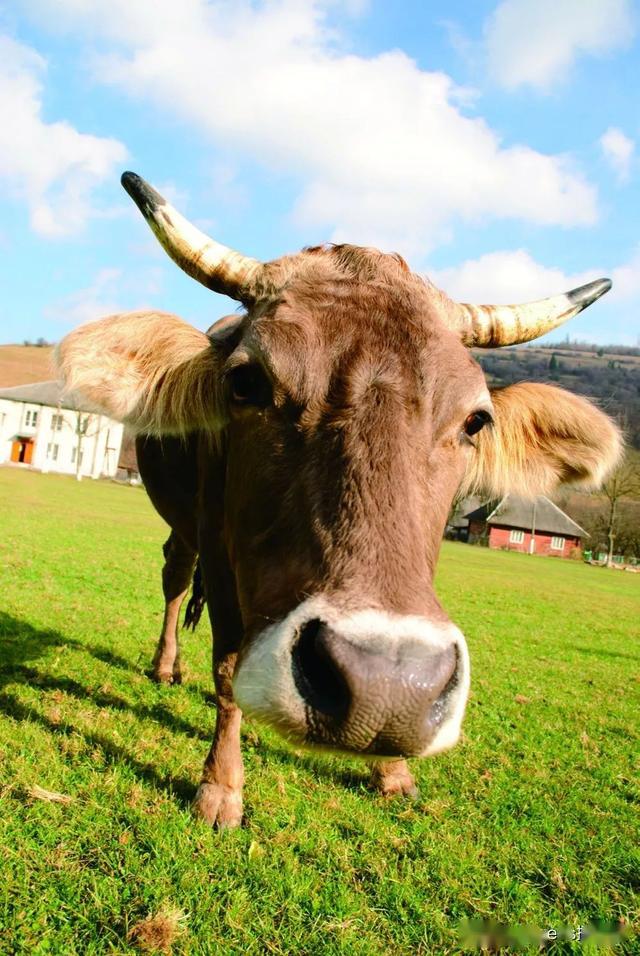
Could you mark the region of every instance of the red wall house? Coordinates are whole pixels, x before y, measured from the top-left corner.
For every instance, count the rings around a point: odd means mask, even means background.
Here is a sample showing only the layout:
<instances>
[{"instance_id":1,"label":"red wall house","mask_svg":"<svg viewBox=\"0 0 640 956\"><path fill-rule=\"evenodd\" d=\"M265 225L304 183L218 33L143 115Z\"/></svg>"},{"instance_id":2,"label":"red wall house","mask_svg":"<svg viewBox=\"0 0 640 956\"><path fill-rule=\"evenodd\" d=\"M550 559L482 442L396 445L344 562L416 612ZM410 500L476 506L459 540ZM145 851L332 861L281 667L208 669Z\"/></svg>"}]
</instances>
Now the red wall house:
<instances>
[{"instance_id":1,"label":"red wall house","mask_svg":"<svg viewBox=\"0 0 640 956\"><path fill-rule=\"evenodd\" d=\"M572 557L575 550L581 548L582 539L588 536L586 531L549 499L544 496L538 496L534 499L526 499L509 493L498 502L488 502L465 515L468 521L468 539L470 543L479 541L494 549L511 550L523 553L566 558ZM532 527L535 531L532 551Z\"/></svg>"},{"instance_id":2,"label":"red wall house","mask_svg":"<svg viewBox=\"0 0 640 956\"><path fill-rule=\"evenodd\" d=\"M511 550L530 554L531 532L499 525L490 525L488 542L489 548ZM581 546L581 541L579 537L563 535L553 535L546 532L536 531L534 553L540 555L554 556L568 558L571 554L572 550Z\"/></svg>"}]
</instances>

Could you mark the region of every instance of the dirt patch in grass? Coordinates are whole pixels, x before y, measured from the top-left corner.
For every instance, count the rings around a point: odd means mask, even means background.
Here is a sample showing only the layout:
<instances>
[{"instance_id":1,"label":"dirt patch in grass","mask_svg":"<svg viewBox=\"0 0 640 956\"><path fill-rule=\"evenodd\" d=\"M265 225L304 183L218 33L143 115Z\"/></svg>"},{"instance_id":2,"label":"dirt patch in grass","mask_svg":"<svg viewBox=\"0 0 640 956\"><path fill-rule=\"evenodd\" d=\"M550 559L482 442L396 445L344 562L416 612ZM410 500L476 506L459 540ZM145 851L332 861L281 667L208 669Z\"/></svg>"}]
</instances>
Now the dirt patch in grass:
<instances>
[{"instance_id":1,"label":"dirt patch in grass","mask_svg":"<svg viewBox=\"0 0 640 956\"><path fill-rule=\"evenodd\" d=\"M128 934L128 938L141 952L170 954L176 941L184 932L185 928L184 924L186 917L182 910L170 907L161 908L157 913L148 916L133 926Z\"/></svg>"}]
</instances>

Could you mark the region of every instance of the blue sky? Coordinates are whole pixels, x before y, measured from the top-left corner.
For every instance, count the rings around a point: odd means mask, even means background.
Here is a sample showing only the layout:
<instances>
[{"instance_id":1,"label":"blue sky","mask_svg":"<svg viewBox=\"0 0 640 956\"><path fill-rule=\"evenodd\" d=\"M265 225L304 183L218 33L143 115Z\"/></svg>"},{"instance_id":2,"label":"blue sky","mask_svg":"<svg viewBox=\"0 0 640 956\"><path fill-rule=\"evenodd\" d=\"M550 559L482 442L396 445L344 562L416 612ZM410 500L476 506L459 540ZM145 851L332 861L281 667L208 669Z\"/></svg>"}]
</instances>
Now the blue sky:
<instances>
[{"instance_id":1,"label":"blue sky","mask_svg":"<svg viewBox=\"0 0 640 956\"><path fill-rule=\"evenodd\" d=\"M640 280L640 10L633 0L429 0L414 2L368 0L181 0L14 0L0 5L0 280L0 342L58 338L79 323L113 312L151 306L176 312L203 329L235 306L189 280L165 257L119 184L121 170L131 168L160 188L182 212L220 241L265 260L325 240L352 241L398 251L452 295L467 301L517 302L553 294L603 274L614 278L613 292L565 328L572 338L638 345Z\"/></svg>"}]
</instances>

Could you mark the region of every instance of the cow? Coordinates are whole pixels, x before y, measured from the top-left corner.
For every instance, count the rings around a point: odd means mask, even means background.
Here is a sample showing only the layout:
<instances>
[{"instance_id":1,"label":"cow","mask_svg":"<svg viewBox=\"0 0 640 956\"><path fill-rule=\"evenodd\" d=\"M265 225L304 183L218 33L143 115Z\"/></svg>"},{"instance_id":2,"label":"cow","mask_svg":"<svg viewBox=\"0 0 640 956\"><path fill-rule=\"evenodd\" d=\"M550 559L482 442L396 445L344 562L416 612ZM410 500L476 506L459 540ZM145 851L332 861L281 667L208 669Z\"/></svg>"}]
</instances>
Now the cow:
<instances>
[{"instance_id":1,"label":"cow","mask_svg":"<svg viewBox=\"0 0 640 956\"><path fill-rule=\"evenodd\" d=\"M205 236L138 175L126 172L121 181L165 250L188 275L243 306L202 333L173 315L150 311L112 316L74 330L58 345L57 360L65 386L137 432L140 471L152 503L171 528L162 577L166 613L153 665L157 681L181 681L177 621L195 571L192 620L205 597L214 635L213 667L217 704L214 738L194 801L194 812L219 829L241 824L243 773L239 736L242 710L265 721L299 745L365 756L373 765L373 786L386 795L416 793L407 758L433 755L453 746L459 737L471 679L466 637L449 619L434 593L433 578L446 520L455 496L475 491L491 496L547 493L561 482L596 487L616 464L622 447L618 427L589 401L547 384L524 383L491 390L469 349L524 343L553 329L599 298L612 284L603 278L561 295L525 305L494 306L457 303L409 268L401 257L351 245L325 245L262 264Z\"/></svg>"}]
</instances>

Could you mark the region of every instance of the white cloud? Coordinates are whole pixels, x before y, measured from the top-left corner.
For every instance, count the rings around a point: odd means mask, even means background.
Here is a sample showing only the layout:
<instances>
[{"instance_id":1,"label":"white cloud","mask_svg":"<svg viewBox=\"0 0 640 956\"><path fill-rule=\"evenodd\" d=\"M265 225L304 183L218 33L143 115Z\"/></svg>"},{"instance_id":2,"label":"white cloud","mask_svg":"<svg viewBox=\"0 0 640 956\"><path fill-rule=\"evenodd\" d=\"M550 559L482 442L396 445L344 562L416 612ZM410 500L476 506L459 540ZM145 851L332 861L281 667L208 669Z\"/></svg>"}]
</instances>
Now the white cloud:
<instances>
[{"instance_id":1,"label":"white cloud","mask_svg":"<svg viewBox=\"0 0 640 956\"><path fill-rule=\"evenodd\" d=\"M612 268L598 265L578 273L567 273L558 268L546 266L538 262L525 249L496 251L463 262L453 267L429 271L429 278L452 297L462 301L476 302L511 303L531 301L564 292L601 277L610 277L613 284L611 292L607 294L607 303L627 303L640 297L640 245L635 248L627 261Z\"/></svg>"},{"instance_id":2,"label":"white cloud","mask_svg":"<svg viewBox=\"0 0 640 956\"><path fill-rule=\"evenodd\" d=\"M590 225L597 217L596 193L565 156L545 155L524 145L506 145L483 119L465 115L469 96L442 73L426 72L399 50L367 58L345 52L335 31L328 28L322 0L274 0L263 4L198 0L177 4L172 0L31 0L32 8L73 30L98 37L103 54L93 60L96 77L129 95L158 105L168 114L190 122L215 140L301 183L292 215L310 234L310 241L330 238L375 244L418 257L448 236L455 223L507 218L547 225Z\"/></svg>"},{"instance_id":3,"label":"white cloud","mask_svg":"<svg viewBox=\"0 0 640 956\"><path fill-rule=\"evenodd\" d=\"M157 295L162 289L162 270L153 267L145 272L137 271L134 278L124 276L123 271L118 268L107 267L99 270L90 284L67 295L52 303L44 310L45 317L65 327L74 327L110 315L125 311L150 308L149 298ZM138 304L132 305L132 300Z\"/></svg>"},{"instance_id":4,"label":"white cloud","mask_svg":"<svg viewBox=\"0 0 640 956\"><path fill-rule=\"evenodd\" d=\"M247 186L239 180L237 171L228 164L216 164L212 172L213 193L217 201L238 207L247 207L249 203L249 192Z\"/></svg>"},{"instance_id":5,"label":"white cloud","mask_svg":"<svg viewBox=\"0 0 640 956\"><path fill-rule=\"evenodd\" d=\"M615 268L612 273L613 286L612 295L619 301L637 301L640 297L640 244L635 250L629 261ZM640 324L635 317L634 320L637 334Z\"/></svg>"},{"instance_id":6,"label":"white cloud","mask_svg":"<svg viewBox=\"0 0 640 956\"><path fill-rule=\"evenodd\" d=\"M43 236L63 235L79 230L94 212L91 201L92 190L101 182L112 175L114 165L121 163L126 156L126 148L118 140L81 133L65 121L47 123L42 118L42 88L40 79L47 65L38 53L6 36L0 37L0 178L9 194L25 201L28 207L31 227Z\"/></svg>"},{"instance_id":7,"label":"white cloud","mask_svg":"<svg viewBox=\"0 0 640 956\"><path fill-rule=\"evenodd\" d=\"M625 135L619 128L609 127L599 140L604 156L617 176L620 182L624 182L629 179L631 163L635 146L634 141Z\"/></svg>"},{"instance_id":8,"label":"white cloud","mask_svg":"<svg viewBox=\"0 0 640 956\"><path fill-rule=\"evenodd\" d=\"M468 260L454 267L430 271L429 278L451 296L461 301L510 304L531 301L567 291L601 276L602 272L592 270L569 276L560 269L545 266L539 263L524 249L508 251L498 251L486 254L476 259Z\"/></svg>"},{"instance_id":9,"label":"white cloud","mask_svg":"<svg viewBox=\"0 0 640 956\"><path fill-rule=\"evenodd\" d=\"M627 44L633 36L634 26L631 0L502 0L485 23L484 33L490 70L497 82L509 89L527 85L546 91L565 76L579 54L602 55Z\"/></svg>"},{"instance_id":10,"label":"white cloud","mask_svg":"<svg viewBox=\"0 0 640 956\"><path fill-rule=\"evenodd\" d=\"M62 323L66 326L76 326L95 320L104 316L122 311L118 301L117 287L122 275L122 270L115 268L104 268L99 271L90 285L84 288L77 290L53 303L44 310L46 318Z\"/></svg>"},{"instance_id":11,"label":"white cloud","mask_svg":"<svg viewBox=\"0 0 640 956\"><path fill-rule=\"evenodd\" d=\"M536 261L526 250L496 251L449 268L429 271L429 279L458 301L509 304L531 301L565 292L598 278L609 276L613 283L612 289L594 312L590 309L567 326L567 332L572 339L582 339L603 344L614 342L630 345L638 345L638 325L635 304L640 296L640 246L637 246L627 261L613 268L598 266L573 275L560 269L548 267ZM558 339L558 332L551 332L547 338Z\"/></svg>"}]
</instances>

